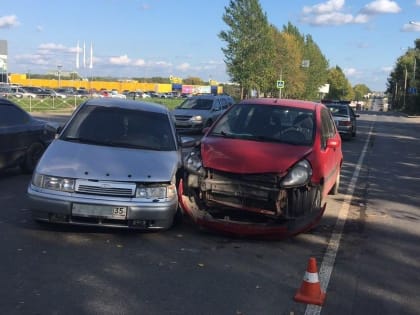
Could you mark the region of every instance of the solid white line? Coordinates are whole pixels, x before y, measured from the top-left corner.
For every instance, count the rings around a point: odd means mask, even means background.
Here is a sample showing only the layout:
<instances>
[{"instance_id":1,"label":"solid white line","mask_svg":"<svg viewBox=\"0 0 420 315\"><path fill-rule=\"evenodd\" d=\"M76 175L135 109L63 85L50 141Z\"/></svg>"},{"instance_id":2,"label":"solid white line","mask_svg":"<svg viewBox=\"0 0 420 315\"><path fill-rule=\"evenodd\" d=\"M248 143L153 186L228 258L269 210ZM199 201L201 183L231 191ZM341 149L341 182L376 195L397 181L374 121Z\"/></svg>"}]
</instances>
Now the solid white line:
<instances>
[{"instance_id":1,"label":"solid white line","mask_svg":"<svg viewBox=\"0 0 420 315\"><path fill-rule=\"evenodd\" d=\"M330 239L320 267L319 273L321 289L326 293L328 286L339 247L343 229L345 223L347 218L351 202L355 189L357 181L369 144L376 118L376 115L375 118L370 129L361 154L349 185L348 187L341 207ZM308 304L306 308L305 315L318 315L321 313L322 307L320 306Z\"/></svg>"}]
</instances>

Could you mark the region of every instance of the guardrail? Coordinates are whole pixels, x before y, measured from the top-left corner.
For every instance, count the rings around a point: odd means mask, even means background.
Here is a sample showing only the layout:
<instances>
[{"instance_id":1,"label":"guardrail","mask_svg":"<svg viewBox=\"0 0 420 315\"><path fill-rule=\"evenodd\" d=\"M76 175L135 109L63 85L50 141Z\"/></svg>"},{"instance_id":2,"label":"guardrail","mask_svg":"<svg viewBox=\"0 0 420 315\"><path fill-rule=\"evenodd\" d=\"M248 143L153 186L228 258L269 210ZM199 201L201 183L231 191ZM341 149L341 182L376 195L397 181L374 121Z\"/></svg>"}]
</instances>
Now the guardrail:
<instances>
[{"instance_id":1,"label":"guardrail","mask_svg":"<svg viewBox=\"0 0 420 315\"><path fill-rule=\"evenodd\" d=\"M56 97L32 98L20 98L13 96L6 96L4 97L12 101L17 104L25 110L29 112L59 111L72 111L76 108L82 103L89 98L84 97L74 96L67 96L66 98Z\"/></svg>"}]
</instances>

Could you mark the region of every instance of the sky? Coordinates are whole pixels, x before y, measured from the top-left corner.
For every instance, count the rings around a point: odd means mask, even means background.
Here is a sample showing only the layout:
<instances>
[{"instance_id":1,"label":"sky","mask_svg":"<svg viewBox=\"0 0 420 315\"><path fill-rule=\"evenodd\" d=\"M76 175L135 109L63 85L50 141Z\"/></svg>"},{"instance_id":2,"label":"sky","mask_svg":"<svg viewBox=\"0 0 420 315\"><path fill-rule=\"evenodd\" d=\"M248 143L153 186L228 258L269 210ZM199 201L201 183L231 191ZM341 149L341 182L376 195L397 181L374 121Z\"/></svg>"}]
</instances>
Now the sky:
<instances>
[{"instance_id":1,"label":"sky","mask_svg":"<svg viewBox=\"0 0 420 315\"><path fill-rule=\"evenodd\" d=\"M11 73L42 74L60 71L65 72L77 71L82 77L107 76L122 78L145 77L198 77L206 81L210 79L220 82L229 82L222 50L226 43L219 38L218 33L229 28L221 19L230 0L71 0L17 0L1 2L0 10L0 40L6 40L8 47L7 71ZM365 84L373 91L385 91L387 80L398 58L409 48L413 48L415 39L420 38L420 0L259 0L260 4L270 23L280 30L290 22L304 35L311 35L331 67L340 66L351 84Z\"/></svg>"}]
</instances>

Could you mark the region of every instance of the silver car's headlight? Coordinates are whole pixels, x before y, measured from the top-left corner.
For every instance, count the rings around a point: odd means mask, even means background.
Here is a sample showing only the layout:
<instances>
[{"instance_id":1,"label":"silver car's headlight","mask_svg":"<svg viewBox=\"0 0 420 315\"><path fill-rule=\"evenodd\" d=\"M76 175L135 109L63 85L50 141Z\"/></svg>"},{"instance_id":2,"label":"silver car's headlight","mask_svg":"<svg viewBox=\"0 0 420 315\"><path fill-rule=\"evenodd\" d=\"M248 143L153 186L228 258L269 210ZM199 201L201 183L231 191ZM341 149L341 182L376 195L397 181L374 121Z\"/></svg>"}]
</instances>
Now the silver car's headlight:
<instances>
[{"instance_id":1,"label":"silver car's headlight","mask_svg":"<svg viewBox=\"0 0 420 315\"><path fill-rule=\"evenodd\" d=\"M286 188L294 187L303 185L309 182L310 179L312 175L312 169L310 163L306 160L302 160L293 166L293 167L282 181L282 186Z\"/></svg>"},{"instance_id":2,"label":"silver car's headlight","mask_svg":"<svg viewBox=\"0 0 420 315\"><path fill-rule=\"evenodd\" d=\"M74 192L75 182L75 180L70 178L66 178L53 176L44 175L37 173L35 173L32 178L32 183L33 185L41 188L54 190L66 192Z\"/></svg>"},{"instance_id":3,"label":"silver car's headlight","mask_svg":"<svg viewBox=\"0 0 420 315\"><path fill-rule=\"evenodd\" d=\"M151 199L170 199L176 198L177 194L176 186L175 184L155 185L140 185L140 183L137 187L136 192L136 198Z\"/></svg>"},{"instance_id":4,"label":"silver car's headlight","mask_svg":"<svg viewBox=\"0 0 420 315\"><path fill-rule=\"evenodd\" d=\"M191 117L191 119L189 119L193 122L201 123L203 121L203 117L199 115L195 116Z\"/></svg>"}]
</instances>

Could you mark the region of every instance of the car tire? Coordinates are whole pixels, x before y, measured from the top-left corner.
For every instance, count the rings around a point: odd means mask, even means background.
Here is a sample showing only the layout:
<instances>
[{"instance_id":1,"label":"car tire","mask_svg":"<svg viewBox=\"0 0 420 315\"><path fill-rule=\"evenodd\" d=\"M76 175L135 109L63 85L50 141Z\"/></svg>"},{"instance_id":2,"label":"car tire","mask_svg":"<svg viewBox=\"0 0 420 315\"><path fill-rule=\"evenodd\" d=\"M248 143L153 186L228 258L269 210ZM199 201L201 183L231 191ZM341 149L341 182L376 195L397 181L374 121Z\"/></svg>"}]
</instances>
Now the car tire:
<instances>
[{"instance_id":1,"label":"car tire","mask_svg":"<svg viewBox=\"0 0 420 315\"><path fill-rule=\"evenodd\" d=\"M341 170L339 170L337 175L336 180L334 184L329 193L329 194L333 195L337 195L339 192L340 180L341 174Z\"/></svg>"},{"instance_id":2,"label":"car tire","mask_svg":"<svg viewBox=\"0 0 420 315\"><path fill-rule=\"evenodd\" d=\"M35 168L38 161L42 155L45 149L42 143L38 142L32 144L31 145L27 151L24 160L21 164L21 167L25 173L32 173Z\"/></svg>"}]
</instances>

